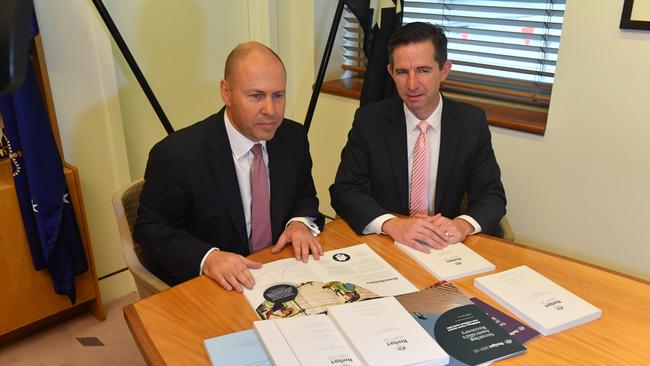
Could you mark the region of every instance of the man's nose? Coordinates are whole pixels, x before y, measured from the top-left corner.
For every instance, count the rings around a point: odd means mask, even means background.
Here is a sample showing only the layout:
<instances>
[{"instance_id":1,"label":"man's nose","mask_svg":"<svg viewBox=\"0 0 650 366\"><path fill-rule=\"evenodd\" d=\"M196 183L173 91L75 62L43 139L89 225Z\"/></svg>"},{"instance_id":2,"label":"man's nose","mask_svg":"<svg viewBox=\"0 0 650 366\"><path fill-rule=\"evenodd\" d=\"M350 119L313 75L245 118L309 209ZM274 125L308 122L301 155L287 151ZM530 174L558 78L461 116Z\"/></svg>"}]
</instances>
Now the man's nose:
<instances>
[{"instance_id":1,"label":"man's nose","mask_svg":"<svg viewBox=\"0 0 650 366\"><path fill-rule=\"evenodd\" d=\"M273 98L270 96L266 96L268 97L265 97L262 104L262 108L261 112L266 115L274 113L273 112Z\"/></svg>"},{"instance_id":2,"label":"man's nose","mask_svg":"<svg viewBox=\"0 0 650 366\"><path fill-rule=\"evenodd\" d=\"M409 72L407 78L407 88L410 90L416 89L417 87L417 85L415 73Z\"/></svg>"}]
</instances>

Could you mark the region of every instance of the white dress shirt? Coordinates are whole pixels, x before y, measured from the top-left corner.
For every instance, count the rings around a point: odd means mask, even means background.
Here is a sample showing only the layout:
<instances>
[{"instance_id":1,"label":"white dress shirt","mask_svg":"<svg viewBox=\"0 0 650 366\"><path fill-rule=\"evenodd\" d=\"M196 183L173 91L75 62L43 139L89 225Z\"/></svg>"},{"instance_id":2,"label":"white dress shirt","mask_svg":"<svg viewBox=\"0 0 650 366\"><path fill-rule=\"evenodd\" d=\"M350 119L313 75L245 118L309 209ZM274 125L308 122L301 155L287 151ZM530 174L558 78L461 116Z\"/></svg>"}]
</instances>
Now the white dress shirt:
<instances>
[{"instance_id":1,"label":"white dress shirt","mask_svg":"<svg viewBox=\"0 0 650 366\"><path fill-rule=\"evenodd\" d=\"M424 119L431 127L427 132L427 139L429 146L429 173L428 196L430 198L428 202L428 211L430 215L434 215L436 184L440 149L441 127L441 121L443 106L443 100L441 96L437 107L430 116ZM406 122L407 150L408 172L408 182L410 188L412 165L412 158L416 142L420 132L417 126L421 120L411 112L405 104L403 104L404 113ZM363 234L384 233L381 231L382 225L389 219L396 217L391 214L384 214L372 220L363 230ZM474 229L473 234L481 231L481 227L474 219L467 215L461 215L457 218L462 218L471 224Z\"/></svg>"},{"instance_id":2,"label":"white dress shirt","mask_svg":"<svg viewBox=\"0 0 650 366\"><path fill-rule=\"evenodd\" d=\"M245 219L247 234L250 238L251 228L251 206L252 202L251 181L251 171L252 163L254 158L251 150L254 145L258 143L262 145L263 159L268 173L268 163L269 159L266 145L266 141L262 140L257 142L249 139L236 130L229 119L228 114L224 112L224 121L227 134L231 149L239 186ZM320 232L318 227L314 222L315 218L307 217L294 217L289 220L287 225L293 221L299 221L305 224L312 232L316 237ZM202 274L203 265L208 255L213 251L219 249L215 246L205 254L201 262L199 274Z\"/></svg>"}]
</instances>

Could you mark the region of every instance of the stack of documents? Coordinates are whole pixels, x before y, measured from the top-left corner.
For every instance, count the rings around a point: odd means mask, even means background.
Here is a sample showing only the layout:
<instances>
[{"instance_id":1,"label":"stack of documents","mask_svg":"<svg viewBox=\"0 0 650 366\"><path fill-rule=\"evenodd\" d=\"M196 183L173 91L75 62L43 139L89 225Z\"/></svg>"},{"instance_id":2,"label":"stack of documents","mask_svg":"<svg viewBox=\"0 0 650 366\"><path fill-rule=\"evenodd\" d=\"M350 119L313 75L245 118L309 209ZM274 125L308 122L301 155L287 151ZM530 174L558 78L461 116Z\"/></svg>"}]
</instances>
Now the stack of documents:
<instances>
[{"instance_id":1,"label":"stack of documents","mask_svg":"<svg viewBox=\"0 0 650 366\"><path fill-rule=\"evenodd\" d=\"M521 318L535 329L545 335L549 335L595 320L601 316L601 310L528 267L524 265L502 272L475 279L475 286Z\"/></svg>"}]
</instances>

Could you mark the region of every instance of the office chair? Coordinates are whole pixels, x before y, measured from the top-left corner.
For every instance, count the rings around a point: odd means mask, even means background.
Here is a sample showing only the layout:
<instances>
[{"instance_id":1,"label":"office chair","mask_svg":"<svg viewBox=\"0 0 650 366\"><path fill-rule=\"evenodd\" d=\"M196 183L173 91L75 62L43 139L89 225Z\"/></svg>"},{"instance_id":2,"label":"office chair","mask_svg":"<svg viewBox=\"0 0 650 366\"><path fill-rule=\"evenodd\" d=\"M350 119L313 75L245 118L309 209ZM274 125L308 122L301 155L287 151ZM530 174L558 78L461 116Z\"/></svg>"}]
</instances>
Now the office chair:
<instances>
[{"instance_id":1,"label":"office chair","mask_svg":"<svg viewBox=\"0 0 650 366\"><path fill-rule=\"evenodd\" d=\"M145 179L140 179L119 190L113 197L112 202L118 225L124 258L129 269L135 281L140 298L144 298L169 288L170 287L144 267L140 261L136 253L140 250L139 245L132 240L132 230L137 216L139 205L139 199Z\"/></svg>"}]
</instances>

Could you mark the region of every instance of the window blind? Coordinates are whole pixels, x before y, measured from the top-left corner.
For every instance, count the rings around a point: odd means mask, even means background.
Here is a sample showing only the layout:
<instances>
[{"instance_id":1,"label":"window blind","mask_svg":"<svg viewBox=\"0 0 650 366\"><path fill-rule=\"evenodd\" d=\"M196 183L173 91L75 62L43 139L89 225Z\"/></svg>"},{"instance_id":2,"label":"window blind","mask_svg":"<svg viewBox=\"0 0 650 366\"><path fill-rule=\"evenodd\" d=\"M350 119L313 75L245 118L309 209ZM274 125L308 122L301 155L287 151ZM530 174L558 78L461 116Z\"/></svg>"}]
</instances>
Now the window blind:
<instances>
[{"instance_id":1,"label":"window blind","mask_svg":"<svg viewBox=\"0 0 650 366\"><path fill-rule=\"evenodd\" d=\"M350 71L356 74L363 74L364 71L367 64L367 60L363 51L364 37L363 31L355 15L345 5L340 26L342 29L342 35L343 59L342 68L347 71Z\"/></svg>"},{"instance_id":2,"label":"window blind","mask_svg":"<svg viewBox=\"0 0 650 366\"><path fill-rule=\"evenodd\" d=\"M566 0L407 0L404 4L404 24L417 21L429 22L443 27L448 38L448 56L453 64L452 71L445 86L446 90L457 91L467 94L546 106L550 97L555 72Z\"/></svg>"}]
</instances>

